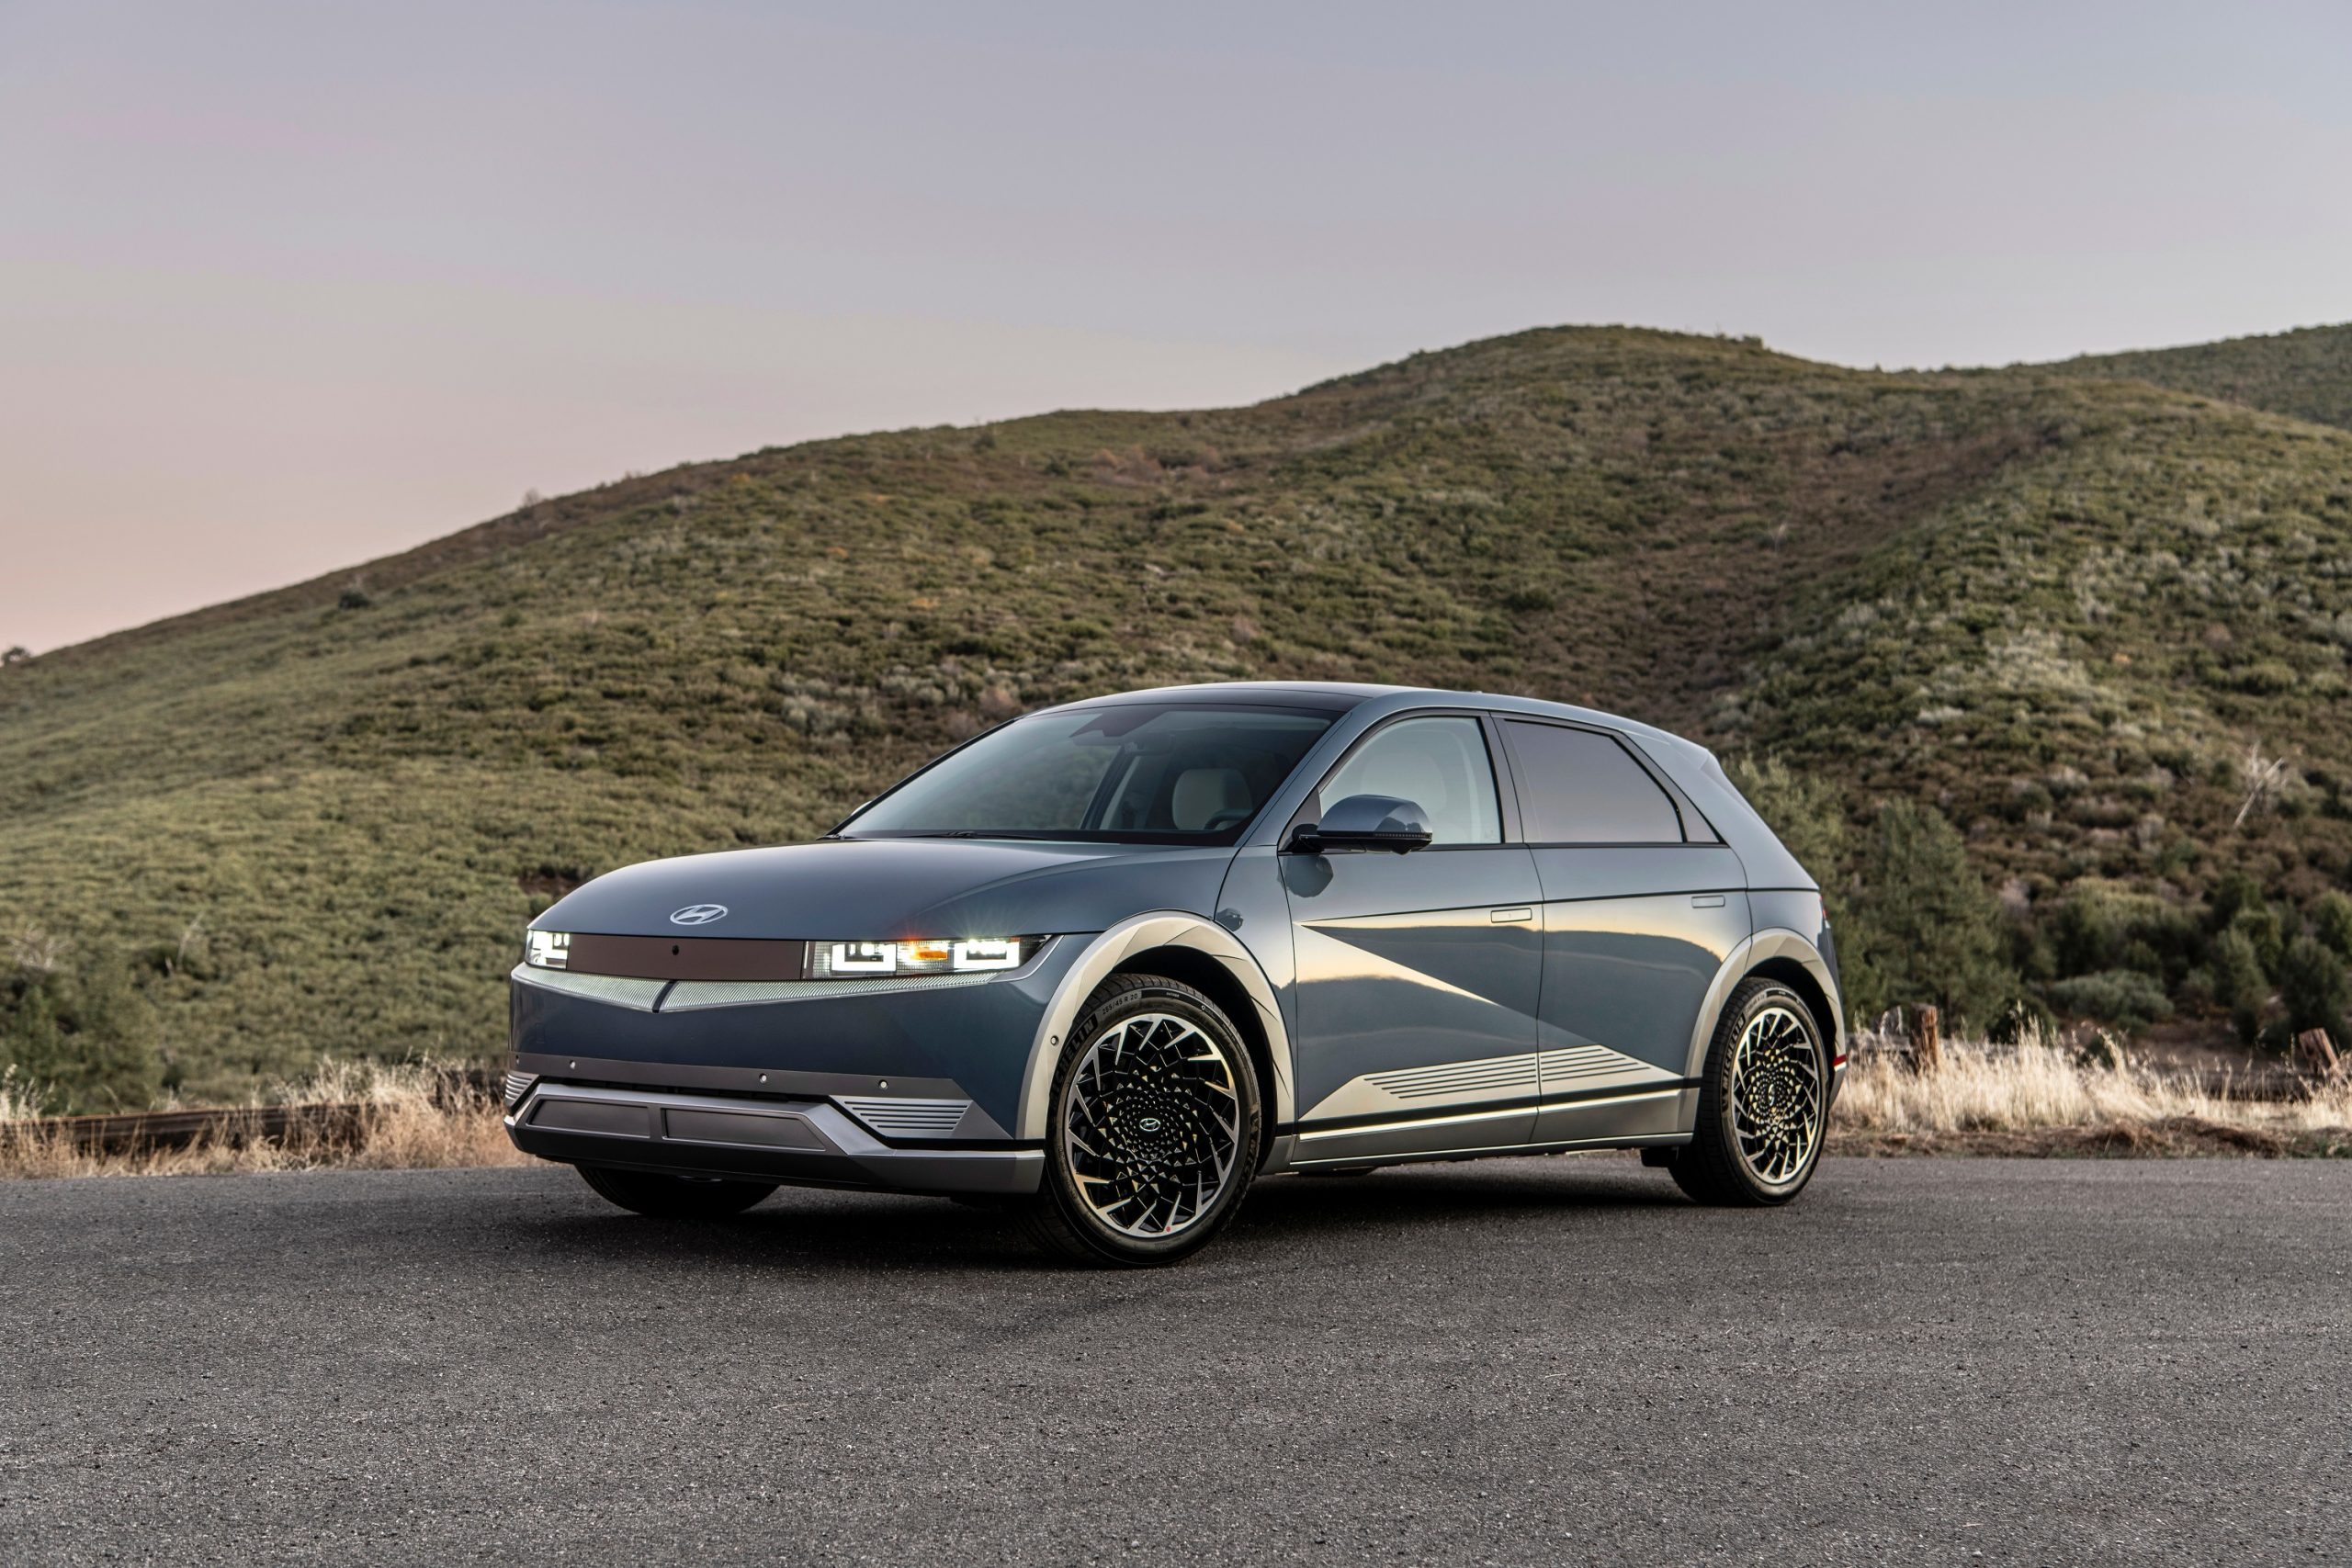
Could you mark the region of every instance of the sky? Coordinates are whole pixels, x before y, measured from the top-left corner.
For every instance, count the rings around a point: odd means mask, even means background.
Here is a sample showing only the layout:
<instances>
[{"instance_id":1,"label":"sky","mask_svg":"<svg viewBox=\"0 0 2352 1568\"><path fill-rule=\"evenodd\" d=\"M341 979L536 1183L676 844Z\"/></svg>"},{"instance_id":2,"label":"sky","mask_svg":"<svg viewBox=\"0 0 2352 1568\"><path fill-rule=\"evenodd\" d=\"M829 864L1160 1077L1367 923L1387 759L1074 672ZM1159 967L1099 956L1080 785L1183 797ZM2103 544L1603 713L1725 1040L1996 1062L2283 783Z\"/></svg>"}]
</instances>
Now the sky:
<instances>
[{"instance_id":1,"label":"sky","mask_svg":"<svg viewBox=\"0 0 2352 1568\"><path fill-rule=\"evenodd\" d=\"M1780 350L1854 366L1991 365L2352 320L2352 4L1689 5L1080 3L422 0L386 4L0 0L0 641L41 650L359 562L589 483L811 437L1093 406L1162 408L1244 403L1408 353L1543 324L1620 322L1758 335Z\"/></svg>"}]
</instances>

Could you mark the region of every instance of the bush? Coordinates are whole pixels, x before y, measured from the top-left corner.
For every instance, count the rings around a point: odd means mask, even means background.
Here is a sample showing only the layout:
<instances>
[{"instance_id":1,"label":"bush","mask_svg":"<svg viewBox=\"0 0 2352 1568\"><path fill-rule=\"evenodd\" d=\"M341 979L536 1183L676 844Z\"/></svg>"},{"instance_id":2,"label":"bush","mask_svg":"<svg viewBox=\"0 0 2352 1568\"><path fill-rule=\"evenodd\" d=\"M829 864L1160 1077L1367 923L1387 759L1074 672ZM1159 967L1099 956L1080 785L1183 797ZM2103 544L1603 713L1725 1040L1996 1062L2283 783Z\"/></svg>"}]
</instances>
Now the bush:
<instances>
[{"instance_id":1,"label":"bush","mask_svg":"<svg viewBox=\"0 0 2352 1568\"><path fill-rule=\"evenodd\" d=\"M2018 976L2002 957L2006 946L1999 907L1978 878L1958 833L1939 811L1897 800L1881 809L1865 847L1856 903L1862 952L1886 1002L1934 1001L1958 1027L1990 1025L2013 1002L2018 992Z\"/></svg>"},{"instance_id":2,"label":"bush","mask_svg":"<svg viewBox=\"0 0 2352 1568\"><path fill-rule=\"evenodd\" d=\"M2352 897L2340 891L2331 890L2318 899L2312 908L2312 922L2318 942L2340 959L2352 963Z\"/></svg>"},{"instance_id":3,"label":"bush","mask_svg":"<svg viewBox=\"0 0 2352 1568\"><path fill-rule=\"evenodd\" d=\"M2238 910L2229 923L2227 930L2243 935L2252 945L2265 975L2277 975L2285 946L2282 923L2276 910L2265 904L2257 903Z\"/></svg>"},{"instance_id":4,"label":"bush","mask_svg":"<svg viewBox=\"0 0 2352 1568\"><path fill-rule=\"evenodd\" d=\"M2117 968L2136 969L2163 979L2177 979L2192 966L2203 942L2195 913L2162 898L2102 881L2086 879L2073 886L2050 923L2048 934L2058 975L2086 976Z\"/></svg>"},{"instance_id":5,"label":"bush","mask_svg":"<svg viewBox=\"0 0 2352 1568\"><path fill-rule=\"evenodd\" d=\"M2047 988L2052 1001L2067 1012L2134 1030L2172 1015L2173 1010L2159 980L2134 969L2112 969L2056 982Z\"/></svg>"},{"instance_id":6,"label":"bush","mask_svg":"<svg viewBox=\"0 0 2352 1568\"><path fill-rule=\"evenodd\" d=\"M2231 1010L2233 1026L2242 1041L2251 1044L2259 1032L2262 1013L2268 998L2268 981L2252 941L2233 925L2216 937L2208 952L2215 1000Z\"/></svg>"},{"instance_id":7,"label":"bush","mask_svg":"<svg viewBox=\"0 0 2352 1568\"><path fill-rule=\"evenodd\" d=\"M2060 974L2085 976L2108 968L2123 943L2123 925L2112 902L2093 886L2079 886L2070 890L2051 922L2049 934Z\"/></svg>"},{"instance_id":8,"label":"bush","mask_svg":"<svg viewBox=\"0 0 2352 1568\"><path fill-rule=\"evenodd\" d=\"M2261 885L2245 871L2231 871L2216 883L2210 903L2211 929L2217 932L2228 927L2242 909L2264 908L2265 898Z\"/></svg>"},{"instance_id":9,"label":"bush","mask_svg":"<svg viewBox=\"0 0 2352 1568\"><path fill-rule=\"evenodd\" d=\"M146 1110L161 1091L163 1076L154 1012L123 964L102 957L79 971L22 968L0 984L0 1072L8 1072L31 1088L36 1103L47 1114L77 1114Z\"/></svg>"},{"instance_id":10,"label":"bush","mask_svg":"<svg viewBox=\"0 0 2352 1568\"><path fill-rule=\"evenodd\" d=\"M2312 1029L2325 1030L2338 1043L2352 1043L2346 1032L2345 1013L2349 987L2343 961L2313 937L2300 936L2288 945L2279 968L2279 990L2290 1034Z\"/></svg>"}]
</instances>

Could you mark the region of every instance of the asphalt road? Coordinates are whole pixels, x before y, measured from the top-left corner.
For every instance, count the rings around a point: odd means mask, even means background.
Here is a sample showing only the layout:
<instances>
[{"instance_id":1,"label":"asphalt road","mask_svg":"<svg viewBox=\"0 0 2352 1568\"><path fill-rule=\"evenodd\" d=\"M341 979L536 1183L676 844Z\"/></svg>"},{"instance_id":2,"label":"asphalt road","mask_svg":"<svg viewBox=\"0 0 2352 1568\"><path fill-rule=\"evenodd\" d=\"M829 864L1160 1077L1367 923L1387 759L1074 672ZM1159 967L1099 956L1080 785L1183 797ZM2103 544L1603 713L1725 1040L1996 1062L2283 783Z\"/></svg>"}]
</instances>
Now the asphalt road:
<instances>
[{"instance_id":1,"label":"asphalt road","mask_svg":"<svg viewBox=\"0 0 2352 1568\"><path fill-rule=\"evenodd\" d=\"M1173 1271L1070 1272L1033 1255L1001 1219L934 1201L788 1191L732 1224L672 1230L605 1209L566 1170L319 1174L0 1185L0 1561L73 1562L2337 1562L2352 1558L2352 1164L1834 1161L1790 1211L1702 1212L1630 1160L1581 1158L1387 1171L1359 1181L1270 1180L1215 1248Z\"/></svg>"}]
</instances>

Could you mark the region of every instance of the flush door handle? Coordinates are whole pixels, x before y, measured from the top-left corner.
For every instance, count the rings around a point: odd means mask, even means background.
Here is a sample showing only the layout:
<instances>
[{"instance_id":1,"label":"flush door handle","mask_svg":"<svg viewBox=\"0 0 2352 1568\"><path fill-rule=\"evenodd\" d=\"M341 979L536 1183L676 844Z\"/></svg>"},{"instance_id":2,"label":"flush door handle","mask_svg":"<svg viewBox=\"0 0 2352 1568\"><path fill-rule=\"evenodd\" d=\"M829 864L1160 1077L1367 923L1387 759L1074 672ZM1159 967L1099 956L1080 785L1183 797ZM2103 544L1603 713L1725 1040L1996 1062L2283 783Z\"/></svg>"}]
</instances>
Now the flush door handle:
<instances>
[{"instance_id":1,"label":"flush door handle","mask_svg":"<svg viewBox=\"0 0 2352 1568\"><path fill-rule=\"evenodd\" d=\"M1692 907L1703 908L1721 908L1726 903L1724 896L1719 894L1693 895L1691 901Z\"/></svg>"},{"instance_id":2,"label":"flush door handle","mask_svg":"<svg viewBox=\"0 0 2352 1568\"><path fill-rule=\"evenodd\" d=\"M1521 906L1492 909L1490 919L1493 923L1507 923L1531 921L1533 918L1532 908Z\"/></svg>"}]
</instances>

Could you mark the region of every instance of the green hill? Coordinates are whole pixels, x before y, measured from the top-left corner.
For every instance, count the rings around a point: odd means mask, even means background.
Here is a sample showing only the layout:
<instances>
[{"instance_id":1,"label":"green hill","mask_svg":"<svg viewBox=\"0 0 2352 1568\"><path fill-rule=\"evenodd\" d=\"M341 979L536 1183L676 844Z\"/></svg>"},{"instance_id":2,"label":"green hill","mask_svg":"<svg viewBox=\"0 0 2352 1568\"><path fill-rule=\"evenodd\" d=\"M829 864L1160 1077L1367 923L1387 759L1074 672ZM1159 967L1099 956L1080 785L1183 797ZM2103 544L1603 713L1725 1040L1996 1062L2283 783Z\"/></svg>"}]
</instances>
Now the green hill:
<instances>
[{"instance_id":1,"label":"green hill","mask_svg":"<svg viewBox=\"0 0 2352 1568\"><path fill-rule=\"evenodd\" d=\"M2078 357L2047 367L2066 375L2136 380L2352 430L2352 324L2312 328L2182 347Z\"/></svg>"},{"instance_id":2,"label":"green hill","mask_svg":"<svg viewBox=\"0 0 2352 1568\"><path fill-rule=\"evenodd\" d=\"M0 1051L92 1107L153 1088L131 1068L79 1079L63 1067L110 1040L190 1100L234 1094L329 1053L488 1056L503 1033L503 978L525 919L557 889L630 859L809 835L912 761L1013 711L1113 688L1242 676L1378 679L1563 696L1677 727L1730 752L1774 753L1820 785L1807 839L1878 886L1867 827L1887 800L1929 805L1959 828L1975 874L2004 896L2003 950L2035 995L2063 1006L2103 1004L2065 976L2135 974L2193 1012L2218 993L2209 931L2247 901L2242 873L2276 902L2267 967L2352 862L2346 652L2352 645L2352 433L2067 367L1887 376L1804 363L1737 340L1563 328L1420 355L1248 409L1164 414L1077 412L772 448L546 502L412 553L0 669L0 933L18 932L15 989L0 988ZM2244 817L2249 751L2286 761Z\"/></svg>"}]
</instances>

